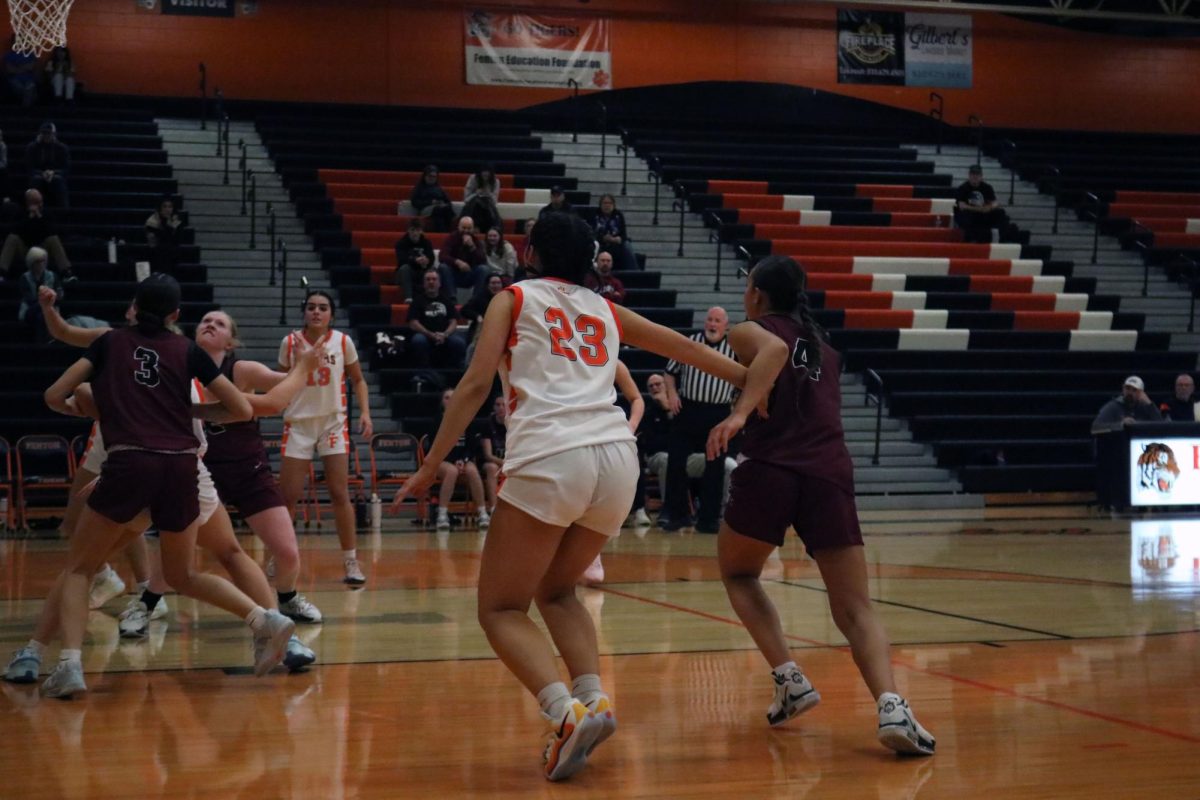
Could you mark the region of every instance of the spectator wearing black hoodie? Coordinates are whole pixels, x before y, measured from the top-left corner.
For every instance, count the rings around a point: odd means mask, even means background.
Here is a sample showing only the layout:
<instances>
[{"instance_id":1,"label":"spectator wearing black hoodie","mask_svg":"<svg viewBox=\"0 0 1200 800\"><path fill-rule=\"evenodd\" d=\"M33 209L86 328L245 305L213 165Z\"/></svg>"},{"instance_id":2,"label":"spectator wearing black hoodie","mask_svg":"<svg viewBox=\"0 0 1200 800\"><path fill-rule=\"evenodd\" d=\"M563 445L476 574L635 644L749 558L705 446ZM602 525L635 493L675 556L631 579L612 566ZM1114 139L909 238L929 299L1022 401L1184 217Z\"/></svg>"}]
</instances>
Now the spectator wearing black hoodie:
<instances>
[{"instance_id":1,"label":"spectator wearing black hoodie","mask_svg":"<svg viewBox=\"0 0 1200 800\"><path fill-rule=\"evenodd\" d=\"M38 135L26 148L26 159L30 174L30 188L36 189L42 192L49 205L65 208L69 207L69 199L67 181L70 165L70 152L68 147L57 139L55 123L47 121L41 124Z\"/></svg>"}]
</instances>

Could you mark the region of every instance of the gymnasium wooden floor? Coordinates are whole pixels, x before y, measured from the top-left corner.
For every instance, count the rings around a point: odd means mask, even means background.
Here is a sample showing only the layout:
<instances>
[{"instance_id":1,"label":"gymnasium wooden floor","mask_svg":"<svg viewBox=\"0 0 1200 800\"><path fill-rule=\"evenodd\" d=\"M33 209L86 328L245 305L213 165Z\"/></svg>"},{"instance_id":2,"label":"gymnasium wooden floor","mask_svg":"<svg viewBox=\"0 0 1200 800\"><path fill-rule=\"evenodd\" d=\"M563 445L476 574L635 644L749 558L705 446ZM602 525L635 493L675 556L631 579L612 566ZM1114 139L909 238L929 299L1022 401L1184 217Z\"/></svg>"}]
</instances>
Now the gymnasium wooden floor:
<instances>
[{"instance_id":1,"label":"gymnasium wooden floor","mask_svg":"<svg viewBox=\"0 0 1200 800\"><path fill-rule=\"evenodd\" d=\"M326 623L300 629L321 660L309 673L250 676L249 636L240 622L172 596L169 624L155 624L147 642L120 642L115 618L124 598L91 615L85 662L91 694L71 702L40 700L34 688L3 684L0 699L0 798L69 798L732 797L745 798L1200 798L1200 523L1181 518L1097 519L1074 507L982 512L969 518L926 512L865 515L873 594L892 638L898 683L939 745L934 759L900 759L876 744L874 707L828 614L816 568L793 540L772 567L770 587L800 661L824 697L820 707L777 730L764 723L772 688L764 665L728 606L716 571L713 536L626 532L605 554L606 584L583 591L600 631L604 680L617 705L621 728L577 779L551 786L539 774L541 727L533 702L494 658L474 619L473 589L481 540L476 532L363 534L359 548L370 583L363 592L342 589L335 538L306 535L303 591L324 610ZM0 647L5 657L26 639L64 549L59 542L0 540Z\"/></svg>"}]
</instances>

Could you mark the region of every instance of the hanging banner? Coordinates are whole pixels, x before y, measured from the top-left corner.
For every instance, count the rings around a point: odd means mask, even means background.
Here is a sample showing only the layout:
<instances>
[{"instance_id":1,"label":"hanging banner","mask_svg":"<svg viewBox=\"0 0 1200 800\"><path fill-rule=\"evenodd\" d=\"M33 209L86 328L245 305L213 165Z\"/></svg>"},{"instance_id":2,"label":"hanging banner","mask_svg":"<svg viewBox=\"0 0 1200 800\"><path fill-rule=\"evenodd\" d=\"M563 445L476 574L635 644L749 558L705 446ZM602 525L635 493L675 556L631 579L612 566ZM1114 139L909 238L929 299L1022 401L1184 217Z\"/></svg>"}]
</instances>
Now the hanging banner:
<instances>
[{"instance_id":1,"label":"hanging banner","mask_svg":"<svg viewBox=\"0 0 1200 800\"><path fill-rule=\"evenodd\" d=\"M905 85L923 87L968 88L972 87L972 18L968 15L954 15L911 13L905 15Z\"/></svg>"},{"instance_id":2,"label":"hanging banner","mask_svg":"<svg viewBox=\"0 0 1200 800\"><path fill-rule=\"evenodd\" d=\"M838 83L905 85L905 50L903 46L904 14L887 12L864 12L838 10Z\"/></svg>"},{"instance_id":3,"label":"hanging banner","mask_svg":"<svg viewBox=\"0 0 1200 800\"><path fill-rule=\"evenodd\" d=\"M162 13L168 15L204 16L217 17L231 17L235 15L236 5L235 0L162 0Z\"/></svg>"},{"instance_id":4,"label":"hanging banner","mask_svg":"<svg viewBox=\"0 0 1200 800\"><path fill-rule=\"evenodd\" d=\"M972 21L970 15L846 11L838 10L838 83L849 83L925 87L970 88L972 84Z\"/></svg>"},{"instance_id":5,"label":"hanging banner","mask_svg":"<svg viewBox=\"0 0 1200 800\"><path fill-rule=\"evenodd\" d=\"M570 88L568 82L574 80L582 90L612 89L611 58L608 19L565 17L502 11L466 10L464 19L466 79L467 84L536 87Z\"/></svg>"}]
</instances>

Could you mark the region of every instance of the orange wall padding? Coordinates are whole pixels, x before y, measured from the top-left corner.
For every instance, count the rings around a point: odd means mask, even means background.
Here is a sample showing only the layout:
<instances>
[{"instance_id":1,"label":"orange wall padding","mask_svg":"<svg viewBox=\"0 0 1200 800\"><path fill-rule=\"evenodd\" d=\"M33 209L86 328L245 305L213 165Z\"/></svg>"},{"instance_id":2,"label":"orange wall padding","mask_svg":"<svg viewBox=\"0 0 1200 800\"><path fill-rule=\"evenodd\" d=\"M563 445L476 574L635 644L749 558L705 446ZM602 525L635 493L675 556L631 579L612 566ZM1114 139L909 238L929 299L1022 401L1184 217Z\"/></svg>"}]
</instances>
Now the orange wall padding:
<instances>
[{"instance_id":1,"label":"orange wall padding","mask_svg":"<svg viewBox=\"0 0 1200 800\"><path fill-rule=\"evenodd\" d=\"M565 97L563 90L465 86L462 23L462 9L489 5L441 0L261 0L258 15L228 20L170 16L139 10L133 0L89 0L76 4L69 19L69 39L81 78L92 91L175 96L195 94L199 60L209 64L210 89L220 84L229 98L516 109ZM1082 33L980 12L974 19L974 89L944 89L947 122L962 126L973 112L991 126L1010 126L1192 132L1200 128L1200 105L1191 100L1194 77L1200 70L1200 46L1194 38L1138 38ZM836 83L835 10L834 6L713 0L702 3L679 0L595 0L584 7L573 0L508 0L506 8L560 9L572 15L604 15L611 19L614 82L618 88L703 81L751 81L801 85L923 112L929 109L928 88L840 85Z\"/></svg>"}]
</instances>

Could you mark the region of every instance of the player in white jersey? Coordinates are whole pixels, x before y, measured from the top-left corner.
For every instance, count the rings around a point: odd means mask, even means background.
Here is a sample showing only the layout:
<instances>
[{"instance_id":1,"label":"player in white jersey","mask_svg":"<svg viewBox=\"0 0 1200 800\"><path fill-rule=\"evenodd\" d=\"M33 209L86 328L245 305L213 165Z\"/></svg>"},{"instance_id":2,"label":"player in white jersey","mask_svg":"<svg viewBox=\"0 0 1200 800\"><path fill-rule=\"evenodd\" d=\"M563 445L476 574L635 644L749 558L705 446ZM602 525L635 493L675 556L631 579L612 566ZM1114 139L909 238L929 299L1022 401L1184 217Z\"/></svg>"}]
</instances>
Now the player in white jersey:
<instances>
[{"instance_id":1,"label":"player in white jersey","mask_svg":"<svg viewBox=\"0 0 1200 800\"><path fill-rule=\"evenodd\" d=\"M612 703L600 686L597 640L590 615L576 597L574 585L608 540L617 535L632 503L639 469L633 437L623 412L614 405L618 351L622 341L699 367L744 389L746 403L767 395L773 376L756 375L711 349L612 304L581 285L593 262L594 242L591 230L578 216L557 213L538 220L529 236L526 258L537 278L517 283L494 297L487 310L475 354L447 409L442 424L421 468L398 492L391 508L396 511L405 497L427 489L437 468L487 397L498 368L509 410L503 485L482 556L478 590L478 615L488 640L501 660L538 700L551 731L544 755L544 773L550 781L566 778L584 766L591 750L616 729ZM528 615L530 603L535 603L573 678L572 690L561 682L552 647Z\"/></svg>"},{"instance_id":2,"label":"player in white jersey","mask_svg":"<svg viewBox=\"0 0 1200 800\"><path fill-rule=\"evenodd\" d=\"M305 327L286 336L281 342L278 359L282 371L291 370L299 345L325 348L325 363L310 373L307 385L284 411L283 450L279 481L289 512L294 519L297 505L302 496L313 455L321 456L345 567L344 582L354 587L366 582L357 559L355 516L348 489L349 454L351 444L347 421L346 376L350 378L359 407L359 434L369 441L373 432L367 387L353 340L331 327L335 306L331 295L322 289L309 292L302 305Z\"/></svg>"}]
</instances>

